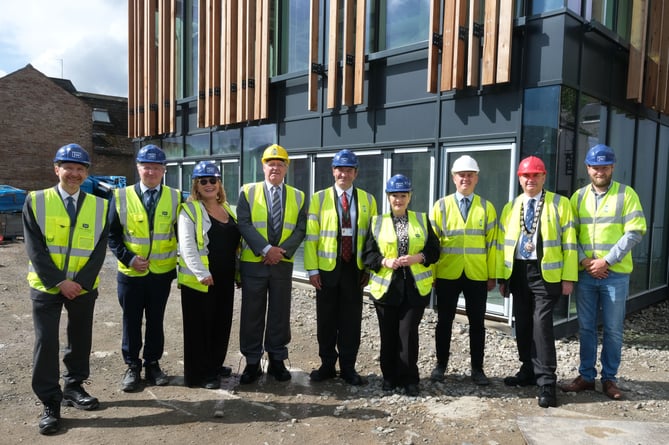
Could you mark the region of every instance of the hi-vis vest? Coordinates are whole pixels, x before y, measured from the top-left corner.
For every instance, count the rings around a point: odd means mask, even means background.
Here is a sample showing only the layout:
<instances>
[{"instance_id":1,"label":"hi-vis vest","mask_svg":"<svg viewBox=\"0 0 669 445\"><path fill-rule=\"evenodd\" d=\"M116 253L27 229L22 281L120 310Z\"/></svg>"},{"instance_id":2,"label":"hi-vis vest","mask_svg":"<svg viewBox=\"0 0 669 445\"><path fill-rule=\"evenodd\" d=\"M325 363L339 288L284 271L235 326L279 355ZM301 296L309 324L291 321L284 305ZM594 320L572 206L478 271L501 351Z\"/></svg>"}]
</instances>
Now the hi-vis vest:
<instances>
[{"instance_id":1,"label":"hi-vis vest","mask_svg":"<svg viewBox=\"0 0 669 445\"><path fill-rule=\"evenodd\" d=\"M202 207L198 201L189 201L182 203L181 208L196 225L195 230L197 247L201 263L208 268L209 263L208 254L209 252L207 247L204 243L203 216ZM178 282L179 285L184 285L198 291L207 293L209 287L202 284L187 266L182 256L179 257ZM231 218L236 221L236 217L234 213L227 202L222 205Z\"/></svg>"},{"instance_id":2,"label":"hi-vis vest","mask_svg":"<svg viewBox=\"0 0 669 445\"><path fill-rule=\"evenodd\" d=\"M140 273L131 267L126 266L118 260L118 270L128 276L146 276L149 272L160 274L169 272L176 268L177 258L177 237L174 229L180 203L180 196L178 190L163 185L160 197L156 205L152 233L150 229L148 215L140 197L136 192L134 186L114 190L116 207L123 230L124 243L128 249L134 253L150 260L148 270Z\"/></svg>"},{"instance_id":3,"label":"hi-vis vest","mask_svg":"<svg viewBox=\"0 0 669 445\"><path fill-rule=\"evenodd\" d=\"M453 194L440 199L434 204L431 214L431 223L440 240L441 250L440 258L435 267L436 278L453 280L460 278L463 272L469 280L483 281L496 278L497 216L493 204L477 195L470 195L473 197L466 223L462 218L456 196Z\"/></svg>"},{"instance_id":4,"label":"hi-vis vest","mask_svg":"<svg viewBox=\"0 0 669 445\"><path fill-rule=\"evenodd\" d=\"M304 248L304 264L306 270L317 270L332 271L335 267L338 254L338 240L340 240L338 202L334 186L314 194L310 202ZM377 214L377 206L374 196L359 189L353 189L357 191L356 203L357 215L355 236L356 240L356 261L359 270L364 269L362 254L367 234L369 229L371 217Z\"/></svg>"},{"instance_id":5,"label":"hi-vis vest","mask_svg":"<svg viewBox=\"0 0 669 445\"><path fill-rule=\"evenodd\" d=\"M571 203L574 210L578 235L578 241L586 256L590 258L604 258L625 232L635 231L644 236L647 229L646 222L638 195L632 188L614 181L595 211L595 198L590 184L578 190L572 195ZM629 274L633 271L632 253L628 252L620 262L610 266L609 269L614 272Z\"/></svg>"},{"instance_id":6,"label":"hi-vis vest","mask_svg":"<svg viewBox=\"0 0 669 445\"><path fill-rule=\"evenodd\" d=\"M90 194L86 194L77 215L77 220L73 228L62 199L56 188L31 192L32 211L45 239L51 259L58 268L66 272L67 279L75 280L77 272L81 270L88 261L101 237L108 208L108 201ZM46 288L30 263L27 279L31 288L52 294L57 294L61 291L56 287ZM98 287L99 277L94 282L94 289ZM82 290L82 294L88 291Z\"/></svg>"},{"instance_id":7,"label":"hi-vis vest","mask_svg":"<svg viewBox=\"0 0 669 445\"><path fill-rule=\"evenodd\" d=\"M556 283L563 281L578 281L578 260L576 231L571 207L568 198L546 191L538 229L542 238L541 245L536 248L543 253L540 265L543 279L547 282ZM498 257L497 262L498 278L509 279L511 275L517 244L521 233L520 218L520 211L524 195L520 195L512 201L506 204L499 219L498 238Z\"/></svg>"},{"instance_id":8,"label":"hi-vis vest","mask_svg":"<svg viewBox=\"0 0 669 445\"><path fill-rule=\"evenodd\" d=\"M243 185L243 192L251 210L251 215L252 223L256 230L262 235L265 240L268 240L268 206L264 196L264 182ZM286 199L283 226L279 244L286 240L292 233L295 230L299 214L304 204L304 193L297 189L288 185L284 184L286 191L285 195ZM242 237L242 242L241 261L252 262L262 262L262 257L255 254ZM294 262L294 258L285 258L281 261Z\"/></svg>"},{"instance_id":9,"label":"hi-vis vest","mask_svg":"<svg viewBox=\"0 0 669 445\"><path fill-rule=\"evenodd\" d=\"M391 214L372 216L371 227L372 233L383 257L398 258L398 241ZM429 221L426 214L407 211L408 217L408 232L409 240L408 251L409 255L420 253L427 242ZM382 266L378 272L371 271L370 282L370 292L375 299L381 299L387 291L392 279L393 269ZM429 296L432 288L433 278L432 267L417 263L409 267L415 281L418 292L422 296Z\"/></svg>"}]
</instances>

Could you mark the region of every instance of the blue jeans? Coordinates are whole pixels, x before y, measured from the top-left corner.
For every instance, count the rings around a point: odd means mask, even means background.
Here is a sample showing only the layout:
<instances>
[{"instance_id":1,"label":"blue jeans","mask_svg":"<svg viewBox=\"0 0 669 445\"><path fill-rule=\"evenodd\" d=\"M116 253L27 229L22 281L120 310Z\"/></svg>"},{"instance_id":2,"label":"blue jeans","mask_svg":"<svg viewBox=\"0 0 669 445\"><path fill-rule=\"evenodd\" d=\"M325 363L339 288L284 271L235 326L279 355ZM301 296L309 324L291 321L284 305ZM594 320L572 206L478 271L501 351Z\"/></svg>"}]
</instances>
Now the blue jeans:
<instances>
[{"instance_id":1,"label":"blue jeans","mask_svg":"<svg viewBox=\"0 0 669 445\"><path fill-rule=\"evenodd\" d=\"M621 360L622 340L627 298L629 291L629 274L610 272L606 279L595 279L586 272L581 270L576 288L576 301L579 325L580 343L580 361L579 374L587 381L594 381L597 375L596 365L598 341L598 315L600 315L603 327L602 349L600 358L602 366L601 375L601 381L617 381L616 376Z\"/></svg>"}]
</instances>

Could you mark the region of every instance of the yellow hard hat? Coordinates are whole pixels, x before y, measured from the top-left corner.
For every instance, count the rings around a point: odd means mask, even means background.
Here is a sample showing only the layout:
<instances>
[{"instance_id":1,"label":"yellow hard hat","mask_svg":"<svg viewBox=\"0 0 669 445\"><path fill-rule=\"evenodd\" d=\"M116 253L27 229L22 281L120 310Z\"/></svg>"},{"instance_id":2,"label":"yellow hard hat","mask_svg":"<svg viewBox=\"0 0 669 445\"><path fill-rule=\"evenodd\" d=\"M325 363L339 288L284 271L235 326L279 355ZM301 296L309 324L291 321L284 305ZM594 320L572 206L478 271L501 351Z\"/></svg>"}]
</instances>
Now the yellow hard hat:
<instances>
[{"instance_id":1,"label":"yellow hard hat","mask_svg":"<svg viewBox=\"0 0 669 445\"><path fill-rule=\"evenodd\" d=\"M261 161L265 163L270 160L274 159L278 159L284 161L288 165L290 161L287 151L281 146L277 144L272 144L265 149L262 156Z\"/></svg>"}]
</instances>

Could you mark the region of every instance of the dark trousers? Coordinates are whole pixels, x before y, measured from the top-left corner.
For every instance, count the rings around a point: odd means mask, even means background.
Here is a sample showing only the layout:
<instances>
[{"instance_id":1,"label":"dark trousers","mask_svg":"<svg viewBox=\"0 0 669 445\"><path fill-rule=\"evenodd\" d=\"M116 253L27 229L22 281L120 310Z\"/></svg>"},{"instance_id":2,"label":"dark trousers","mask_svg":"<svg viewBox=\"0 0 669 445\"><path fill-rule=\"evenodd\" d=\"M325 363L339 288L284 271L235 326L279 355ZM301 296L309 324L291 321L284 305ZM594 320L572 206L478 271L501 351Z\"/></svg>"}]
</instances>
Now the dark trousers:
<instances>
[{"instance_id":1,"label":"dark trousers","mask_svg":"<svg viewBox=\"0 0 669 445\"><path fill-rule=\"evenodd\" d=\"M232 281L208 287L208 292L201 292L182 285L181 290L181 301L183 324L184 352L184 381L186 386L195 386L217 377L227 354L233 316L234 296L234 285Z\"/></svg>"},{"instance_id":2,"label":"dark trousers","mask_svg":"<svg viewBox=\"0 0 669 445\"><path fill-rule=\"evenodd\" d=\"M362 311L362 290L360 286L361 272L357 267L355 260L348 262L338 262L334 272L321 272L322 289L316 292L317 324L317 337L319 345L319 355L323 364L327 366L334 366L339 356L340 370L354 370L360 343Z\"/></svg>"},{"instance_id":3,"label":"dark trousers","mask_svg":"<svg viewBox=\"0 0 669 445\"><path fill-rule=\"evenodd\" d=\"M548 283L542 279L540 267L537 261L525 261L515 260L510 285L510 290L513 295L513 313L515 320L516 341L520 360L522 364L521 372L527 375L535 374L539 386L547 385L556 383L556 370L557 364L553 324L553 309L562 292L561 283Z\"/></svg>"},{"instance_id":4,"label":"dark trousers","mask_svg":"<svg viewBox=\"0 0 669 445\"><path fill-rule=\"evenodd\" d=\"M59 383L60 374L59 361L59 326L63 306L66 310L68 317L66 332L67 342L64 351L63 362L67 371L63 374L64 385L80 383L89 377L90 367L89 363L92 341L92 330L94 307L98 292L93 291L70 300L59 294L55 295L36 291L31 288L32 314L35 332L35 339L33 361L32 388L39 399L44 403L59 403L62 399L62 390Z\"/></svg>"},{"instance_id":5,"label":"dark trousers","mask_svg":"<svg viewBox=\"0 0 669 445\"><path fill-rule=\"evenodd\" d=\"M293 264L288 262L282 262L273 266L267 266L261 263L241 262L240 267L242 286L242 296L240 318L240 351L246 358L247 363L259 363L265 349L271 360L284 360L288 358L288 351L287 346L291 339L290 318Z\"/></svg>"},{"instance_id":6,"label":"dark trousers","mask_svg":"<svg viewBox=\"0 0 669 445\"><path fill-rule=\"evenodd\" d=\"M449 358L453 323L460 293L464 294L467 315L469 326L469 338L471 365L472 369L482 369L484 359L485 337L485 327L484 320L487 297L487 281L476 281L468 279L463 273L461 277L455 280L437 279L436 284L438 320L435 330L435 337L437 362L442 365L447 365Z\"/></svg>"},{"instance_id":7,"label":"dark trousers","mask_svg":"<svg viewBox=\"0 0 669 445\"><path fill-rule=\"evenodd\" d=\"M379 324L381 342L380 363L383 378L397 385L418 384L420 379L417 364L419 349L419 332L418 328L424 312L425 306L411 306L405 301L398 306L386 305L375 302L375 306Z\"/></svg>"},{"instance_id":8,"label":"dark trousers","mask_svg":"<svg viewBox=\"0 0 669 445\"><path fill-rule=\"evenodd\" d=\"M164 337L163 322L165 310L170 291L173 278L173 274L155 274L151 273L143 277L128 277L119 273L117 290L119 302L122 308L123 319L122 353L124 361L127 365L141 366L142 362L140 358L140 351L143 347L144 364L160 360L164 350ZM142 338L142 324L144 318L145 325L144 342Z\"/></svg>"}]
</instances>

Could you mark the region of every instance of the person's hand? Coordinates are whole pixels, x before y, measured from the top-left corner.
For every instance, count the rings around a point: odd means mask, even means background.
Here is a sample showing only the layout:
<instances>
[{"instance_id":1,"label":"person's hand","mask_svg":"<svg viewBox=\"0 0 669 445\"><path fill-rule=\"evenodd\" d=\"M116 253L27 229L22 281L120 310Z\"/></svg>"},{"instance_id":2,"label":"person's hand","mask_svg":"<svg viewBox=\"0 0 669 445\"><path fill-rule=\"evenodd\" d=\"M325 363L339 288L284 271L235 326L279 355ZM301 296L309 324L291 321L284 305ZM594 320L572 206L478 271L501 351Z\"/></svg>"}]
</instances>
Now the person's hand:
<instances>
[{"instance_id":1,"label":"person's hand","mask_svg":"<svg viewBox=\"0 0 669 445\"><path fill-rule=\"evenodd\" d=\"M279 263L284 257L285 249L276 246L272 246L268 251L264 258L263 263L267 265L275 265Z\"/></svg>"},{"instance_id":2,"label":"person's hand","mask_svg":"<svg viewBox=\"0 0 669 445\"><path fill-rule=\"evenodd\" d=\"M608 277L608 270L609 266L607 262L602 258L585 258L581 263L587 273L596 279L603 279Z\"/></svg>"},{"instance_id":3,"label":"person's hand","mask_svg":"<svg viewBox=\"0 0 669 445\"><path fill-rule=\"evenodd\" d=\"M368 272L364 272L361 274L360 281L360 287L361 289L368 285L370 275Z\"/></svg>"},{"instance_id":4,"label":"person's hand","mask_svg":"<svg viewBox=\"0 0 669 445\"><path fill-rule=\"evenodd\" d=\"M80 284L68 279L67 279L58 285L61 294L67 299L72 300L79 296L82 290L82 288Z\"/></svg>"},{"instance_id":5,"label":"person's hand","mask_svg":"<svg viewBox=\"0 0 669 445\"><path fill-rule=\"evenodd\" d=\"M488 291L492 291L496 286L496 280L493 278L487 280L487 289Z\"/></svg>"},{"instance_id":6,"label":"person's hand","mask_svg":"<svg viewBox=\"0 0 669 445\"><path fill-rule=\"evenodd\" d=\"M506 283L500 283L499 286L499 291L501 295L505 298L508 298L510 294L508 290L507 285Z\"/></svg>"},{"instance_id":7,"label":"person's hand","mask_svg":"<svg viewBox=\"0 0 669 445\"><path fill-rule=\"evenodd\" d=\"M320 274L310 275L309 278L310 283L316 290L321 290L322 283L321 282Z\"/></svg>"},{"instance_id":8,"label":"person's hand","mask_svg":"<svg viewBox=\"0 0 669 445\"><path fill-rule=\"evenodd\" d=\"M574 287L574 283L571 281L563 281L561 282L562 286L562 295L570 295L573 291Z\"/></svg>"},{"instance_id":9,"label":"person's hand","mask_svg":"<svg viewBox=\"0 0 669 445\"><path fill-rule=\"evenodd\" d=\"M200 280L201 285L202 284L208 286L213 286L214 284L213 276L210 275Z\"/></svg>"},{"instance_id":10,"label":"person's hand","mask_svg":"<svg viewBox=\"0 0 669 445\"><path fill-rule=\"evenodd\" d=\"M402 266L401 265L399 259L397 258L383 258L381 263L383 267L386 267L395 270Z\"/></svg>"},{"instance_id":11,"label":"person's hand","mask_svg":"<svg viewBox=\"0 0 669 445\"><path fill-rule=\"evenodd\" d=\"M130 266L134 269L139 272L144 272L148 269L149 265L149 260L138 255L136 256L135 256L131 262Z\"/></svg>"}]
</instances>

